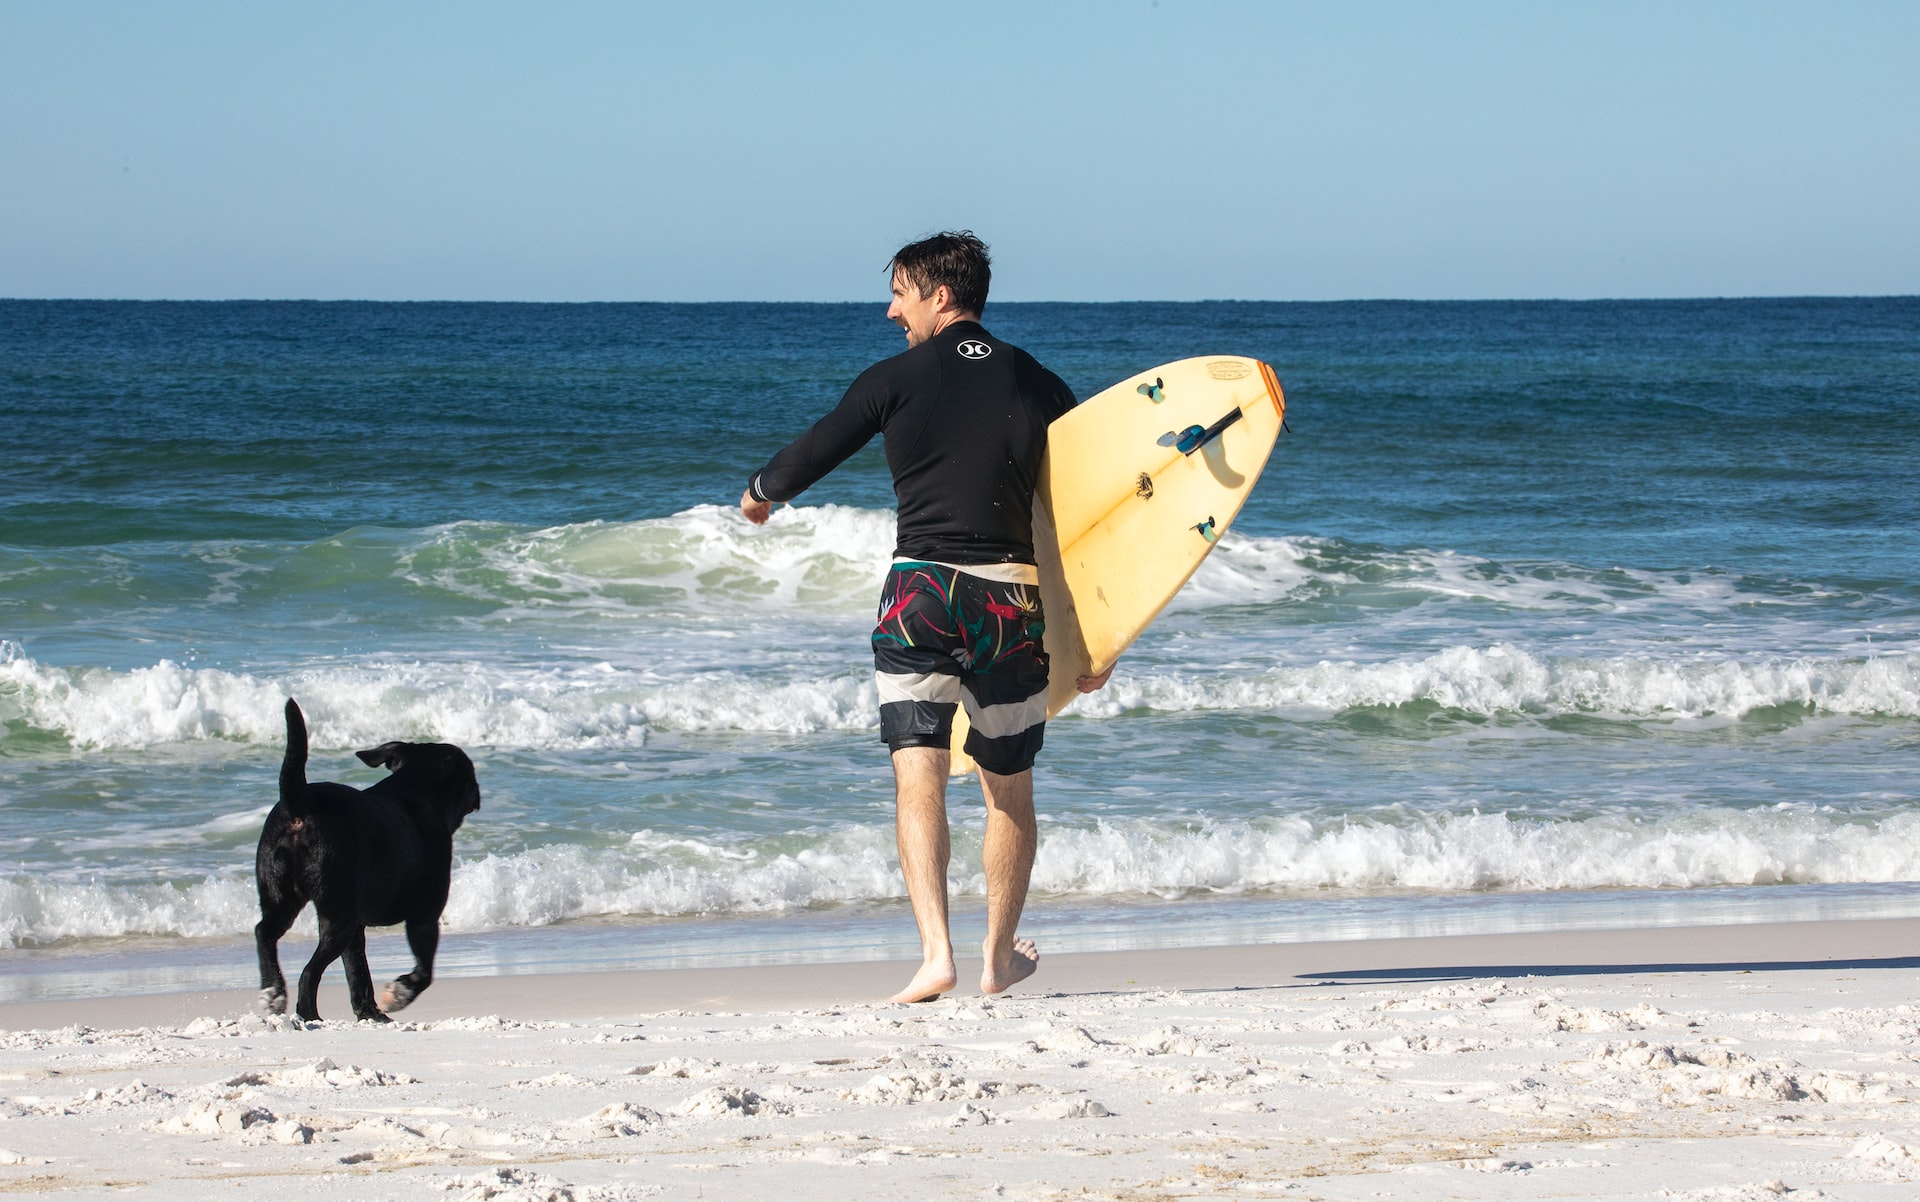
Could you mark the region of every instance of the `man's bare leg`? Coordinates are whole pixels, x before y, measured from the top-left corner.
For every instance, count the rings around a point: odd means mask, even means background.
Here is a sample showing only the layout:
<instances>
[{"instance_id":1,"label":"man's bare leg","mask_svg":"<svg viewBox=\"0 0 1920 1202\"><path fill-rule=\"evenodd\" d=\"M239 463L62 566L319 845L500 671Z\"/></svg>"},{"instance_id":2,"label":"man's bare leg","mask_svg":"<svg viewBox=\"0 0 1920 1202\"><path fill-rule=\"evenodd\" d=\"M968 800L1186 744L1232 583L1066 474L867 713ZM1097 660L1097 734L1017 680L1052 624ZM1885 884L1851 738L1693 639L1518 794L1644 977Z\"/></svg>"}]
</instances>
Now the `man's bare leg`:
<instances>
[{"instance_id":1,"label":"man's bare leg","mask_svg":"<svg viewBox=\"0 0 1920 1202\"><path fill-rule=\"evenodd\" d=\"M892 756L896 785L896 839L900 862L923 946L923 963L905 989L888 999L895 1002L929 1001L954 988L957 977L948 925L948 870L950 859L950 836L945 800L950 754L945 748L907 747L895 751Z\"/></svg>"},{"instance_id":2,"label":"man's bare leg","mask_svg":"<svg viewBox=\"0 0 1920 1202\"><path fill-rule=\"evenodd\" d=\"M1035 943L1015 936L1023 909L1037 848L1037 825L1033 806L1031 769L1007 777L978 769L988 812L982 856L987 888L988 922L981 992L995 995L1034 973L1039 955Z\"/></svg>"}]
</instances>

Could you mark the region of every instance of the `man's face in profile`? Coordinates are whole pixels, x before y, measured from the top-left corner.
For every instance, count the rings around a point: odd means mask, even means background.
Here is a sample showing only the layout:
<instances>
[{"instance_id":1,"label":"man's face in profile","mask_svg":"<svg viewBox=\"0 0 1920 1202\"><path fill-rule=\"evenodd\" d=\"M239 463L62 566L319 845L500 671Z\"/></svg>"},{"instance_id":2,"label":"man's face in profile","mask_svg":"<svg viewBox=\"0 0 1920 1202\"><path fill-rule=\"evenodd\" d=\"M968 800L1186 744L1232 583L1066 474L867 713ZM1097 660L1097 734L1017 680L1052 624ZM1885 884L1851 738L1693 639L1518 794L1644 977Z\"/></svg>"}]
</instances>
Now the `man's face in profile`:
<instances>
[{"instance_id":1,"label":"man's face in profile","mask_svg":"<svg viewBox=\"0 0 1920 1202\"><path fill-rule=\"evenodd\" d=\"M904 330L910 347L919 345L933 336L938 326L938 316L946 299L947 291L944 287L934 289L928 296L922 296L918 287L901 272L897 271L893 274L891 286L892 299L887 316Z\"/></svg>"}]
</instances>

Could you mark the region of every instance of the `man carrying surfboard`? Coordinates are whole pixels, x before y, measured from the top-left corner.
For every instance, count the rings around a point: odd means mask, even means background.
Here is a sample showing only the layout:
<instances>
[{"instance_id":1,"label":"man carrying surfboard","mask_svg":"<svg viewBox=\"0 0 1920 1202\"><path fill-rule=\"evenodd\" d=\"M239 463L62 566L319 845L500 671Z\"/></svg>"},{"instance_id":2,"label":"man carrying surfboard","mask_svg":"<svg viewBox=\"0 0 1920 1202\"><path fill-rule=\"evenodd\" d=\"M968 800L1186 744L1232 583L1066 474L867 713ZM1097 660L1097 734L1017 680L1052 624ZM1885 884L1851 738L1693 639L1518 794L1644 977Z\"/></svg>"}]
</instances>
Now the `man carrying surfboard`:
<instances>
[{"instance_id":1,"label":"man carrying surfboard","mask_svg":"<svg viewBox=\"0 0 1920 1202\"><path fill-rule=\"evenodd\" d=\"M794 498L881 434L897 497L897 542L872 639L883 739L890 749L896 785L896 845L923 946L923 964L894 1002L930 1001L955 987L957 976L948 926L949 829L945 801L955 709L964 704L971 727L963 750L976 760L988 817L982 853L989 905L981 990L997 994L1036 971L1038 953L1033 941L1016 936L1038 841L1032 797L1032 764L1042 745L1048 698L1048 661L1032 532L1033 500L1049 424L1076 404L1069 388L1028 354L991 336L980 323L991 275L987 246L969 231L942 233L903 247L892 259L890 319L903 328L910 349L863 372L836 407L754 474L740 500L742 514L755 525L768 521L773 503ZM1082 692L1104 686L1105 674L1077 680Z\"/></svg>"}]
</instances>

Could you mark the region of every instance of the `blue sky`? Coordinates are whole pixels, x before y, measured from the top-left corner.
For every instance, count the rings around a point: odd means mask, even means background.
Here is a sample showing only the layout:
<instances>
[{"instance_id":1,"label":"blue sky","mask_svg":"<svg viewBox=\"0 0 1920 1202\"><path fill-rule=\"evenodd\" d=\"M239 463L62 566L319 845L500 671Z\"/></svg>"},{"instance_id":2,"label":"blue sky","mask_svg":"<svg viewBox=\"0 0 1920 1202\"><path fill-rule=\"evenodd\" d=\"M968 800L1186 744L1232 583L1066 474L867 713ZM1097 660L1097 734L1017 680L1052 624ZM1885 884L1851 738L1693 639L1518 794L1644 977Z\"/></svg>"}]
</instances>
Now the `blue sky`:
<instances>
[{"instance_id":1,"label":"blue sky","mask_svg":"<svg viewBox=\"0 0 1920 1202\"><path fill-rule=\"evenodd\" d=\"M1920 293L1920 4L1908 3L1026 3L129 4L0 2L0 296L577 300L874 300L885 291L881 264L900 242L942 227L971 226L996 248L996 299L1293 299Z\"/></svg>"}]
</instances>

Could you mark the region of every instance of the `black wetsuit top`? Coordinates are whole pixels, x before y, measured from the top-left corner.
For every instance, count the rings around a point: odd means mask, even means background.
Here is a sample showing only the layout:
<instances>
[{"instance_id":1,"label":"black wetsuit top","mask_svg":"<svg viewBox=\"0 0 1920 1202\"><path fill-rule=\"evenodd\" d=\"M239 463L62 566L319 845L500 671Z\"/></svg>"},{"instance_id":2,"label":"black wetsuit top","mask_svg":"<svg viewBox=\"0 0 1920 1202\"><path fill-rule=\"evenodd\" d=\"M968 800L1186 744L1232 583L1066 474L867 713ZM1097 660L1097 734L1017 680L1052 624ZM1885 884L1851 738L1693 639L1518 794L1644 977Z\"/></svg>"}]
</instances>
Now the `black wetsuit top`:
<instances>
[{"instance_id":1,"label":"black wetsuit top","mask_svg":"<svg viewBox=\"0 0 1920 1202\"><path fill-rule=\"evenodd\" d=\"M1076 404L1071 389L1024 351L993 338L976 321L955 322L933 338L867 370L851 386L837 407L776 455L750 481L749 492L760 500L787 501L798 495L882 432L899 509L895 557L955 564L1033 563L1032 505L1048 424Z\"/></svg>"}]
</instances>

